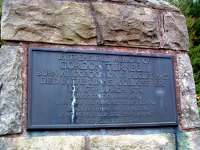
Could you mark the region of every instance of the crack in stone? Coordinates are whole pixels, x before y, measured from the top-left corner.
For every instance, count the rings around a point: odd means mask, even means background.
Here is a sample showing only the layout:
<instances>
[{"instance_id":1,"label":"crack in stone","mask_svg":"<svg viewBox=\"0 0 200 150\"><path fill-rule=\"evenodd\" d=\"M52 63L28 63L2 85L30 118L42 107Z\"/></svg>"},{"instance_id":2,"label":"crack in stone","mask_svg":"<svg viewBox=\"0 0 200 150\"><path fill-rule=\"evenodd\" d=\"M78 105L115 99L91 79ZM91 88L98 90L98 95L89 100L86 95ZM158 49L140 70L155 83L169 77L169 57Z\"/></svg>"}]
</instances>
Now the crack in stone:
<instances>
[{"instance_id":1,"label":"crack in stone","mask_svg":"<svg viewBox=\"0 0 200 150\"><path fill-rule=\"evenodd\" d=\"M0 95L3 87L3 83L1 83L0 86Z\"/></svg>"},{"instance_id":2,"label":"crack in stone","mask_svg":"<svg viewBox=\"0 0 200 150\"><path fill-rule=\"evenodd\" d=\"M74 123L75 122L76 112L75 108L76 106L77 101L76 98L75 94L76 90L76 87L73 79L72 92L72 97L71 110L72 110L71 117L71 122Z\"/></svg>"},{"instance_id":3,"label":"crack in stone","mask_svg":"<svg viewBox=\"0 0 200 150\"><path fill-rule=\"evenodd\" d=\"M157 13L158 17L157 20L158 18L157 22L158 20L158 26L159 40L159 47L162 48L164 47L164 34L165 30L164 23L164 15L162 11L158 11Z\"/></svg>"},{"instance_id":4,"label":"crack in stone","mask_svg":"<svg viewBox=\"0 0 200 150\"><path fill-rule=\"evenodd\" d=\"M103 45L104 43L103 35L102 34L102 30L96 16L96 11L93 5L91 0L89 0L89 4L92 17L93 17L94 23L96 27L97 40L96 38L97 42L97 45Z\"/></svg>"},{"instance_id":5,"label":"crack in stone","mask_svg":"<svg viewBox=\"0 0 200 150\"><path fill-rule=\"evenodd\" d=\"M87 136L85 136L84 139L85 139L85 143L84 150L90 150L90 138Z\"/></svg>"}]
</instances>

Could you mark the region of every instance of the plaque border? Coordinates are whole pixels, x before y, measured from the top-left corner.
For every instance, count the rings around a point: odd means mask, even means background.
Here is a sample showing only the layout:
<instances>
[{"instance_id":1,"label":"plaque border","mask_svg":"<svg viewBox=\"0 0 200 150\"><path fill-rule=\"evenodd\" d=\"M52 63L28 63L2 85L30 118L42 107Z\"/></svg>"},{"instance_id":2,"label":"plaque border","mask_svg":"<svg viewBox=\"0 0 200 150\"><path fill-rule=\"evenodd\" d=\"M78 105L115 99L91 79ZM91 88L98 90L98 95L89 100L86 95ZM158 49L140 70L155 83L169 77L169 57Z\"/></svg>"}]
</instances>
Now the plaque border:
<instances>
[{"instance_id":1,"label":"plaque border","mask_svg":"<svg viewBox=\"0 0 200 150\"><path fill-rule=\"evenodd\" d=\"M44 48L36 47L38 48L33 47L29 47L28 50L28 61L27 67L28 67L27 71L28 75L27 83L28 89L28 96L27 119L27 130L54 130L85 129L102 129L106 128L109 129L114 128L112 129L119 128L134 128L155 127L178 127L177 98L176 84L175 75L175 57L174 55L164 54L158 53L160 54L143 54L131 51L132 52L116 52L116 48L112 51L106 51L105 49L109 49L112 50L112 48L105 48L104 50L98 50L94 48L90 48L90 50L85 50L88 48L82 48L78 47L78 48L74 47L68 48L70 47L64 48ZM32 117L31 100L32 82L31 78L32 68L32 55L33 51L38 51L55 52L74 53L95 54L111 55L128 56L142 57L161 58L170 59L172 63L172 73L173 83L174 96L175 114L175 121L169 122L161 122L141 123L128 123L108 124L86 124L68 125L70 124L62 125L61 124L55 125L34 125L31 123Z\"/></svg>"}]
</instances>

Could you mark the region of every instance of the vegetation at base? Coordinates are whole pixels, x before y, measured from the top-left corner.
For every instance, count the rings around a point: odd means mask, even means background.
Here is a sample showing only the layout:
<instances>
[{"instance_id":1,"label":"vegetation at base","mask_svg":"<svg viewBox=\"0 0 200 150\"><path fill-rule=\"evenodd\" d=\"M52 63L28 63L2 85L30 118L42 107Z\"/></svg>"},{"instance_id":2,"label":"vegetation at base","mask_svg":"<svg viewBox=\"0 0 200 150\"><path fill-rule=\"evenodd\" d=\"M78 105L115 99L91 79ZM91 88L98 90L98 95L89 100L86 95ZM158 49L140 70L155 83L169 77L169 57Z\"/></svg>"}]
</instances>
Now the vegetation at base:
<instances>
[{"instance_id":1,"label":"vegetation at base","mask_svg":"<svg viewBox=\"0 0 200 150\"><path fill-rule=\"evenodd\" d=\"M186 17L186 20L189 33L190 43L190 49L189 53L190 55L191 61L193 68L194 75L196 87L197 97L199 108L200 106L200 0L167 0L171 3L179 8Z\"/></svg>"}]
</instances>

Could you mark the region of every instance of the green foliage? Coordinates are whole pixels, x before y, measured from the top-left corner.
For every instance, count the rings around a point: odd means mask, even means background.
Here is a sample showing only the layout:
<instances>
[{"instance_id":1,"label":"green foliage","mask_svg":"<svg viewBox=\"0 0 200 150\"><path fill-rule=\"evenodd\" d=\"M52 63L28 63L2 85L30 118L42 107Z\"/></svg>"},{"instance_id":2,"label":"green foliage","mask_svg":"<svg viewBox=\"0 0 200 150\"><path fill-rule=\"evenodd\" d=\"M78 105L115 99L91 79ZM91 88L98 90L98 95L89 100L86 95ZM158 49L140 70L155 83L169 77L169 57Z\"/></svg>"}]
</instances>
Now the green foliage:
<instances>
[{"instance_id":1,"label":"green foliage","mask_svg":"<svg viewBox=\"0 0 200 150\"><path fill-rule=\"evenodd\" d=\"M0 0L0 17L2 14L2 4L3 0Z\"/></svg>"},{"instance_id":2,"label":"green foliage","mask_svg":"<svg viewBox=\"0 0 200 150\"><path fill-rule=\"evenodd\" d=\"M195 6L193 9L190 10L192 11L187 18L187 23L190 39L190 53L191 60L193 67L194 75L196 86L196 90L198 97L197 96L199 107L200 105L200 14L199 12L200 8L200 4L196 5Z\"/></svg>"},{"instance_id":3,"label":"green foliage","mask_svg":"<svg viewBox=\"0 0 200 150\"><path fill-rule=\"evenodd\" d=\"M169 1L173 4L177 6L182 12L186 17L187 24L189 33L190 41L190 48L192 48L194 46L198 46L200 43L200 12L199 14L200 8L200 1L198 0L167 0Z\"/></svg>"},{"instance_id":4,"label":"green foliage","mask_svg":"<svg viewBox=\"0 0 200 150\"><path fill-rule=\"evenodd\" d=\"M189 52L191 60L193 67L195 81L196 87L197 96L198 102L199 107L200 105L200 0L167 0L171 3L178 7L186 17L186 20L189 33L190 41L190 52Z\"/></svg>"},{"instance_id":5,"label":"green foliage","mask_svg":"<svg viewBox=\"0 0 200 150\"><path fill-rule=\"evenodd\" d=\"M199 116L200 114L200 106L198 110L199 112ZM199 130L200 130L200 129L199 128Z\"/></svg>"}]
</instances>

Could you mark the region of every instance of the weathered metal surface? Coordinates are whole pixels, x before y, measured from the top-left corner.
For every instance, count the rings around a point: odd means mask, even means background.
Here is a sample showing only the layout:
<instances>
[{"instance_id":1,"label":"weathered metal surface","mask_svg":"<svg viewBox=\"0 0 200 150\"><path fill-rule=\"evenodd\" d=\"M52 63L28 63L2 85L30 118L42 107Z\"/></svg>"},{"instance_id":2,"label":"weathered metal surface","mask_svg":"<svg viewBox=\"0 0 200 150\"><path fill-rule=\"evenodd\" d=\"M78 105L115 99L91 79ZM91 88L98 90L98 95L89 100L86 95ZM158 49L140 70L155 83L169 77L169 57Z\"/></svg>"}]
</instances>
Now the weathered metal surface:
<instances>
[{"instance_id":1,"label":"weathered metal surface","mask_svg":"<svg viewBox=\"0 0 200 150\"><path fill-rule=\"evenodd\" d=\"M28 129L50 129L85 128L127 127L160 126L170 126L177 125L176 108L175 87L173 71L173 57L137 56L131 54L115 53L106 53L76 52L68 50L38 49L30 49L29 54L29 86Z\"/></svg>"}]
</instances>

